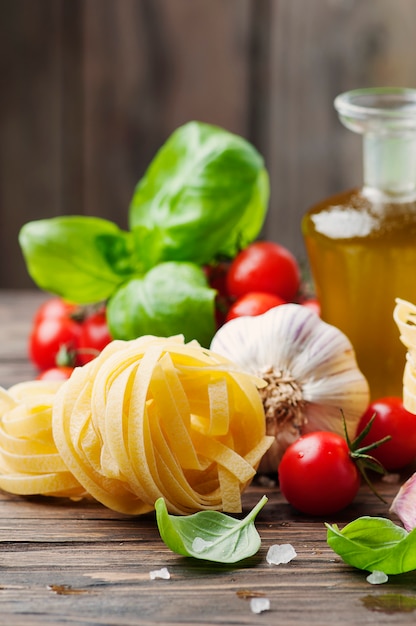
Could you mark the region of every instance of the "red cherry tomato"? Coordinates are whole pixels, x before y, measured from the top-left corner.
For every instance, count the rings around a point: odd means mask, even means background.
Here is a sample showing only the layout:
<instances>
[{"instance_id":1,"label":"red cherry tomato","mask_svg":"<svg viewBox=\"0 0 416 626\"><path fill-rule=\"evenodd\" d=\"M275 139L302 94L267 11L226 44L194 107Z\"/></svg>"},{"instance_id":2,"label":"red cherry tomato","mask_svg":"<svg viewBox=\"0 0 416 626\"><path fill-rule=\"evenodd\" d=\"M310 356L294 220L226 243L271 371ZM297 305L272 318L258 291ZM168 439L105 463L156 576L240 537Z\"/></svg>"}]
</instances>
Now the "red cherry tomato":
<instances>
[{"instance_id":1,"label":"red cherry tomato","mask_svg":"<svg viewBox=\"0 0 416 626\"><path fill-rule=\"evenodd\" d=\"M217 328L223 325L226 320L226 315L230 306L230 300L228 295L226 283L229 266L229 262L219 262L215 264L205 266L204 269L210 288L211 287L217 291L215 302L215 319Z\"/></svg>"},{"instance_id":2,"label":"red cherry tomato","mask_svg":"<svg viewBox=\"0 0 416 626\"><path fill-rule=\"evenodd\" d=\"M74 368L66 366L61 367L56 367L45 370L40 373L36 378L38 380L66 380L70 377L72 373Z\"/></svg>"},{"instance_id":3,"label":"red cherry tomato","mask_svg":"<svg viewBox=\"0 0 416 626\"><path fill-rule=\"evenodd\" d=\"M56 366L58 353L64 348L67 352L68 356L78 348L78 343L81 331L81 325L69 317L51 318L44 317L34 324L29 340L29 355L32 362L41 370L52 368Z\"/></svg>"},{"instance_id":4,"label":"red cherry tomato","mask_svg":"<svg viewBox=\"0 0 416 626\"><path fill-rule=\"evenodd\" d=\"M299 266L293 254L286 248L276 243L268 241L254 242L239 253L231 263L227 276L227 289L230 296L238 298L252 291L272 293L287 301L292 301L297 294L300 286L301 278Z\"/></svg>"},{"instance_id":5,"label":"red cherry tomato","mask_svg":"<svg viewBox=\"0 0 416 626\"><path fill-rule=\"evenodd\" d=\"M223 297L228 297L227 284L227 276L229 269L230 264L227 262L219 262L214 264L205 266L204 271L207 278L209 284L212 288L217 290L218 294Z\"/></svg>"},{"instance_id":6,"label":"red cherry tomato","mask_svg":"<svg viewBox=\"0 0 416 626\"><path fill-rule=\"evenodd\" d=\"M288 501L300 512L316 516L328 515L339 511L351 503L356 495L360 485L360 473L350 456L347 443L340 435L330 432L313 432L301 437L286 449L278 468L279 485L282 493Z\"/></svg>"},{"instance_id":7,"label":"red cherry tomato","mask_svg":"<svg viewBox=\"0 0 416 626\"><path fill-rule=\"evenodd\" d=\"M252 292L246 294L237 300L230 308L226 316L226 322L238 317L247 316L256 316L264 313L274 307L287 303L283 299L278 296L268 293L256 292Z\"/></svg>"},{"instance_id":8,"label":"red cherry tomato","mask_svg":"<svg viewBox=\"0 0 416 626\"><path fill-rule=\"evenodd\" d=\"M74 304L67 302L58 297L52 297L44 302L38 309L33 320L34 324L44 318L56 318L67 317L72 315L76 313L78 307Z\"/></svg>"},{"instance_id":9,"label":"red cherry tomato","mask_svg":"<svg viewBox=\"0 0 416 626\"><path fill-rule=\"evenodd\" d=\"M68 303L58 297L54 297L41 304L35 315L29 340L29 356L34 365L42 371L67 366L82 365L91 360L112 340L106 323L105 306L101 307L92 314L88 314L88 308Z\"/></svg>"},{"instance_id":10,"label":"red cherry tomato","mask_svg":"<svg viewBox=\"0 0 416 626\"><path fill-rule=\"evenodd\" d=\"M370 454L380 462L386 470L390 471L402 469L416 459L416 416L405 409L401 397L384 397L371 402L367 409L360 419L357 429L357 436L363 430L371 418L375 415L370 431L362 441L360 447L376 442L387 436L391 436L390 440L371 450Z\"/></svg>"},{"instance_id":11,"label":"red cherry tomato","mask_svg":"<svg viewBox=\"0 0 416 626\"><path fill-rule=\"evenodd\" d=\"M107 324L105 310L91 315L85 318L81 326L81 330L78 343L77 364L82 365L90 361L97 356L106 345L112 341Z\"/></svg>"}]
</instances>

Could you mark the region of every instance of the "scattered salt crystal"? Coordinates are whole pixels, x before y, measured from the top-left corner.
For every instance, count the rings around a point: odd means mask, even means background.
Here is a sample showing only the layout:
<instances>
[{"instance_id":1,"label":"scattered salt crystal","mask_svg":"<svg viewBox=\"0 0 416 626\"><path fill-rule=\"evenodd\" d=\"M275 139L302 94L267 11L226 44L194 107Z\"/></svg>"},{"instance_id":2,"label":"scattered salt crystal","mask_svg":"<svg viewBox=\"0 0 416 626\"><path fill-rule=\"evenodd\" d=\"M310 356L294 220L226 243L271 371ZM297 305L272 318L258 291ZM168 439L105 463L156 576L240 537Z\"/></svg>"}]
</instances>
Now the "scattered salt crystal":
<instances>
[{"instance_id":1,"label":"scattered salt crystal","mask_svg":"<svg viewBox=\"0 0 416 626\"><path fill-rule=\"evenodd\" d=\"M269 564L274 565L285 564L289 562L297 556L297 554L295 550L291 544L273 544L269 549L266 556L266 559Z\"/></svg>"},{"instance_id":2,"label":"scattered salt crystal","mask_svg":"<svg viewBox=\"0 0 416 626\"><path fill-rule=\"evenodd\" d=\"M388 581L388 577L385 573L381 571L376 570L374 571L368 575L366 579L370 584L382 584L387 582Z\"/></svg>"},{"instance_id":3,"label":"scattered salt crystal","mask_svg":"<svg viewBox=\"0 0 416 626\"><path fill-rule=\"evenodd\" d=\"M252 612L258 614L264 611L266 611L270 610L270 601L268 598L262 597L254 597L256 598L251 598L250 603L250 607Z\"/></svg>"},{"instance_id":4,"label":"scattered salt crystal","mask_svg":"<svg viewBox=\"0 0 416 626\"><path fill-rule=\"evenodd\" d=\"M162 568L158 570L153 570L149 572L150 580L154 580L158 578L163 579L170 579L170 574L167 568L165 567Z\"/></svg>"},{"instance_id":5,"label":"scattered salt crystal","mask_svg":"<svg viewBox=\"0 0 416 626\"><path fill-rule=\"evenodd\" d=\"M202 538L197 536L198 537L195 537L192 544L192 548L194 552L199 553L203 552L205 549L215 544L211 541L207 541Z\"/></svg>"}]
</instances>

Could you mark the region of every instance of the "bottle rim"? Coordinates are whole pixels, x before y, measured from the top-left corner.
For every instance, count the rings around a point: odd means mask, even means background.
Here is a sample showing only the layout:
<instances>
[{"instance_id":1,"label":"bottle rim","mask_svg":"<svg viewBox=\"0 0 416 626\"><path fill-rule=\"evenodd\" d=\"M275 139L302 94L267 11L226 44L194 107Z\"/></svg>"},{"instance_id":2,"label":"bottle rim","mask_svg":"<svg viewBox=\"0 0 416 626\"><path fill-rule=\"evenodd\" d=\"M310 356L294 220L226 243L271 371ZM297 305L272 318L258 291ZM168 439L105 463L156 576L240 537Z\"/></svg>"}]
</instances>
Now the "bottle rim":
<instances>
[{"instance_id":1,"label":"bottle rim","mask_svg":"<svg viewBox=\"0 0 416 626\"><path fill-rule=\"evenodd\" d=\"M416 120L416 89L405 87L371 87L363 89L355 89L339 94L334 101L334 105L339 114L354 119L384 118L391 119Z\"/></svg>"}]
</instances>

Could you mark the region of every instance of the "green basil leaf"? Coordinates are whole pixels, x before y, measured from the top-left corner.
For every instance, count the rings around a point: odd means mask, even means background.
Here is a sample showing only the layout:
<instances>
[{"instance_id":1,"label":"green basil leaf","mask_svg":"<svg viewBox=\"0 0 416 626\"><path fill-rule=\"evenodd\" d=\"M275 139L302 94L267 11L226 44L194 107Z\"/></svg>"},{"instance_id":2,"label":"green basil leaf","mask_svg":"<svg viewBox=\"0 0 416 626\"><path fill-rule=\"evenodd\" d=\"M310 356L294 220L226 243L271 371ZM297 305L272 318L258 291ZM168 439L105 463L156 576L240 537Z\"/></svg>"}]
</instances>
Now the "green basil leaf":
<instances>
[{"instance_id":1,"label":"green basil leaf","mask_svg":"<svg viewBox=\"0 0 416 626\"><path fill-rule=\"evenodd\" d=\"M261 540L254 524L255 518L267 501L268 497L264 496L244 519L239 520L217 511L203 511L187 516L174 516L169 514L163 498L159 498L155 504L157 524L162 539L167 546L174 552L181 555L222 563L234 563L256 554L260 547Z\"/></svg>"},{"instance_id":2,"label":"green basil leaf","mask_svg":"<svg viewBox=\"0 0 416 626\"><path fill-rule=\"evenodd\" d=\"M372 571L381 571L387 574L400 574L416 569L416 528L410 533L386 518L363 516L347 525L341 530L335 525L326 524L327 530L327 541L330 547L347 563L357 568Z\"/></svg>"},{"instance_id":3,"label":"green basil leaf","mask_svg":"<svg viewBox=\"0 0 416 626\"><path fill-rule=\"evenodd\" d=\"M151 230L144 226L138 226L131 231L136 253L140 255L141 265L144 273L159 263L160 260L163 256L163 250L164 246L163 239L163 234L158 226L151 229Z\"/></svg>"},{"instance_id":4,"label":"green basil leaf","mask_svg":"<svg viewBox=\"0 0 416 626\"><path fill-rule=\"evenodd\" d=\"M170 336L183 333L186 341L196 339L204 346L209 346L215 331L214 304L216 291L208 287L205 275L201 268L191 263L168 262L160 264L149 270L143 278L133 278L120 288L108 302L107 315L110 331L114 337L127 340L143 335Z\"/></svg>"},{"instance_id":5,"label":"green basil leaf","mask_svg":"<svg viewBox=\"0 0 416 626\"><path fill-rule=\"evenodd\" d=\"M197 122L190 122L175 131L157 153L135 190L129 210L130 226L132 230L145 227L148 231L158 230L162 244L159 249L160 261L173 260L192 261L198 264L208 263L220 255L231 257L257 237L265 219L269 195L269 181L262 157L252 145L243 138L215 126Z\"/></svg>"},{"instance_id":6,"label":"green basil leaf","mask_svg":"<svg viewBox=\"0 0 416 626\"><path fill-rule=\"evenodd\" d=\"M19 235L19 241L30 276L41 289L54 293L70 301L82 304L97 302L108 298L134 271L133 263L131 234L121 230L112 222L99 218L83 216L65 216L28 222L21 228Z\"/></svg>"}]
</instances>

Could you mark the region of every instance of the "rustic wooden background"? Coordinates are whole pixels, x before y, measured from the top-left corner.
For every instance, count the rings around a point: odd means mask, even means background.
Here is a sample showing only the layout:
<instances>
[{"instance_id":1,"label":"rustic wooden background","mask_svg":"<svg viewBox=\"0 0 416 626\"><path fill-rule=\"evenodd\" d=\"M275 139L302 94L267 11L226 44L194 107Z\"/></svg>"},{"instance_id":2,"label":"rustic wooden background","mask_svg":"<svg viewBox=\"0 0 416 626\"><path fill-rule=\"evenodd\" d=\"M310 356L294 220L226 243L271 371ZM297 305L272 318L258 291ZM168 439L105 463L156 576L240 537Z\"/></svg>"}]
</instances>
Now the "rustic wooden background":
<instances>
[{"instance_id":1,"label":"rustic wooden background","mask_svg":"<svg viewBox=\"0 0 416 626\"><path fill-rule=\"evenodd\" d=\"M265 235L288 246L301 260L305 258L299 220L308 206L329 194L361 183L361 139L342 127L331 104L336 94L356 87L388 85L416 87L415 60L416 1L410 0L0 0L0 287L31 287L17 242L17 234L22 224L33 219L73 213L102 216L126 227L127 209L133 189L155 152L176 127L192 119L218 124L251 140L265 156L271 179L272 193Z\"/></svg>"}]
</instances>

